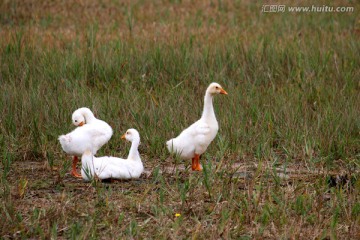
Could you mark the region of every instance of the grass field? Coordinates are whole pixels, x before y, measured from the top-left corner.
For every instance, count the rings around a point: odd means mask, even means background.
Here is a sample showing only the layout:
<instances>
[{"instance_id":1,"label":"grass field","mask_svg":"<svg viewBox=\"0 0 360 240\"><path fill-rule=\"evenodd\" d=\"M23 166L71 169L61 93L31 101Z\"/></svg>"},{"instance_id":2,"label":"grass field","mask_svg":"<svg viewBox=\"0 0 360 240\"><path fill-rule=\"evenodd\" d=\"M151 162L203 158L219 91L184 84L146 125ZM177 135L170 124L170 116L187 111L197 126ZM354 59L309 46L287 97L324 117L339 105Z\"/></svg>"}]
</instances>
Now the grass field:
<instances>
[{"instance_id":1,"label":"grass field","mask_svg":"<svg viewBox=\"0 0 360 240\"><path fill-rule=\"evenodd\" d=\"M306 239L360 239L360 4L356 1L282 1L287 6L306 5L353 6L354 12L343 13L261 13L263 2L247 1L113 1L109 0L69 1L0 1L0 150L0 239L7 239ZM114 129L113 139L98 152L98 156L107 155L126 157L130 146L119 138L129 127L138 129L141 136L140 151L146 171L139 180L104 183L98 182L86 183L69 175L71 160L62 150L57 137L72 130L71 115L74 110L84 106L90 107L97 117L108 122ZM215 111L220 127L219 134L202 157L204 172L191 172L190 162L171 157L165 147L165 141L175 136L201 116L205 88L215 80L230 94L214 98Z\"/></svg>"}]
</instances>

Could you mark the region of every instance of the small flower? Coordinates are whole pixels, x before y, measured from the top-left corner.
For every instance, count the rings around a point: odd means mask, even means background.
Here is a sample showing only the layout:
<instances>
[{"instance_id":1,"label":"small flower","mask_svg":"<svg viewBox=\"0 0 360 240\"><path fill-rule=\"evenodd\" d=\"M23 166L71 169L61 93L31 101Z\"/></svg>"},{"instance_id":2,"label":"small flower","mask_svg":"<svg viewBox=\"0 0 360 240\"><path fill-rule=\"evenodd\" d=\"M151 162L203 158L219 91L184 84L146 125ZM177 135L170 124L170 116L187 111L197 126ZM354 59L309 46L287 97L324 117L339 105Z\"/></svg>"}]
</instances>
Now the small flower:
<instances>
[{"instance_id":1,"label":"small flower","mask_svg":"<svg viewBox=\"0 0 360 240\"><path fill-rule=\"evenodd\" d=\"M175 216L176 217L180 217L182 215L180 213L176 213Z\"/></svg>"}]
</instances>

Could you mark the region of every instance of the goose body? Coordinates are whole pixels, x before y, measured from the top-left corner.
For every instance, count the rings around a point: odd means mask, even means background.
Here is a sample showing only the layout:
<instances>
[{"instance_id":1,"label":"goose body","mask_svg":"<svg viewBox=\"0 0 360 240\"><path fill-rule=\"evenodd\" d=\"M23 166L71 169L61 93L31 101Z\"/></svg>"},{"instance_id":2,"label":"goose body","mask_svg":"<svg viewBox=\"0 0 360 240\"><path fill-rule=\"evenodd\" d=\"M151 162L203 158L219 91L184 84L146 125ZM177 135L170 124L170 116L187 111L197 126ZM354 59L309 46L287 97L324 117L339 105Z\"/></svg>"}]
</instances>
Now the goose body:
<instances>
[{"instance_id":1,"label":"goose body","mask_svg":"<svg viewBox=\"0 0 360 240\"><path fill-rule=\"evenodd\" d=\"M127 140L132 142L128 157L127 159L118 158L109 156L99 157L94 157L92 151L86 150L81 158L82 164L81 174L84 180L88 181L92 179L95 175L101 179L126 179L139 178L144 169L138 150L138 148L140 141L140 137L138 131L134 129L130 129L121 137Z\"/></svg>"},{"instance_id":2,"label":"goose body","mask_svg":"<svg viewBox=\"0 0 360 240\"><path fill-rule=\"evenodd\" d=\"M200 119L181 132L177 137L167 141L167 147L169 151L173 153L177 153L182 159L187 160L191 159L197 154L201 155L205 152L208 147L215 137L218 131L218 123L216 119L211 121L207 121L203 119Z\"/></svg>"},{"instance_id":3,"label":"goose body","mask_svg":"<svg viewBox=\"0 0 360 240\"><path fill-rule=\"evenodd\" d=\"M166 142L167 147L170 152L178 154L183 160L192 159L192 170L201 170L201 166L199 162L200 155L204 153L210 144L216 136L219 128L217 120L215 114L213 106L213 96L217 94L228 94L219 84L215 83L211 83L207 89L205 94L204 101L204 107L202 115L200 119L181 132L180 135Z\"/></svg>"},{"instance_id":4,"label":"goose body","mask_svg":"<svg viewBox=\"0 0 360 240\"><path fill-rule=\"evenodd\" d=\"M63 150L68 154L74 156L72 174L77 177L81 177L76 171L76 166L78 159L87 149L91 149L93 155L95 155L100 148L109 141L113 133L113 131L109 124L101 120L96 118L93 114L90 109L86 108L80 108L75 111L72 116L73 122L74 125L79 126L71 132L65 135L61 135L58 139L61 145Z\"/></svg>"},{"instance_id":5,"label":"goose body","mask_svg":"<svg viewBox=\"0 0 360 240\"><path fill-rule=\"evenodd\" d=\"M108 142L112 134L112 130L110 126L92 125L89 124L75 129L71 132L65 135L59 136L59 140L63 150L70 155L76 156L80 156L88 149L92 149L92 153L95 155L100 148L106 143Z\"/></svg>"}]
</instances>

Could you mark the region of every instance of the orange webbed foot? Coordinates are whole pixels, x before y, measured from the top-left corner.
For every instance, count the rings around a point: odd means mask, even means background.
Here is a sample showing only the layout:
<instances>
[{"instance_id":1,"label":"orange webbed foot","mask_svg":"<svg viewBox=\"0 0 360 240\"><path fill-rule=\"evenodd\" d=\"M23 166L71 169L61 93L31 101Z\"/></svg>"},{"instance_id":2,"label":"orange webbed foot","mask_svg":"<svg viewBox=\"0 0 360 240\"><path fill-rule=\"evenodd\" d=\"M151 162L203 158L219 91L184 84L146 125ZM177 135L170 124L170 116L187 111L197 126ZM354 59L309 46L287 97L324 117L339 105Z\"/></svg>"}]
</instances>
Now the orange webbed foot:
<instances>
[{"instance_id":1,"label":"orange webbed foot","mask_svg":"<svg viewBox=\"0 0 360 240\"><path fill-rule=\"evenodd\" d=\"M76 169L71 171L71 175L77 178L82 178L82 175L77 172Z\"/></svg>"},{"instance_id":2,"label":"orange webbed foot","mask_svg":"<svg viewBox=\"0 0 360 240\"><path fill-rule=\"evenodd\" d=\"M202 166L203 165L199 164L195 167L196 168L192 170L196 171L202 171Z\"/></svg>"}]
</instances>

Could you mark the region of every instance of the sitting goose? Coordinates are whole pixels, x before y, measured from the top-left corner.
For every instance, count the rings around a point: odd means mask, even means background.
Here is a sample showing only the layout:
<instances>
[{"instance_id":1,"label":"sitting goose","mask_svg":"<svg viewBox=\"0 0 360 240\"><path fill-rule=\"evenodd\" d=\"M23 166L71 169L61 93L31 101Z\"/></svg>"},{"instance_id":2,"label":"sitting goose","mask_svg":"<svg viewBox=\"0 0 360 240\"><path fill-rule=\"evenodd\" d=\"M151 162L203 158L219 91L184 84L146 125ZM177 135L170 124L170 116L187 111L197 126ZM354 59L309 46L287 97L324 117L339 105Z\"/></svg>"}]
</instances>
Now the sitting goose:
<instances>
[{"instance_id":1,"label":"sitting goose","mask_svg":"<svg viewBox=\"0 0 360 240\"><path fill-rule=\"evenodd\" d=\"M101 157L97 157L93 156L92 152L88 150L83 153L82 158L82 167L81 174L84 180L88 181L92 179L95 175L101 179L126 179L139 178L144 169L138 150L138 147L140 143L140 135L136 129L128 129L124 135L121 138L132 142L128 157L127 159L120 158L107 156Z\"/></svg>"}]
</instances>

